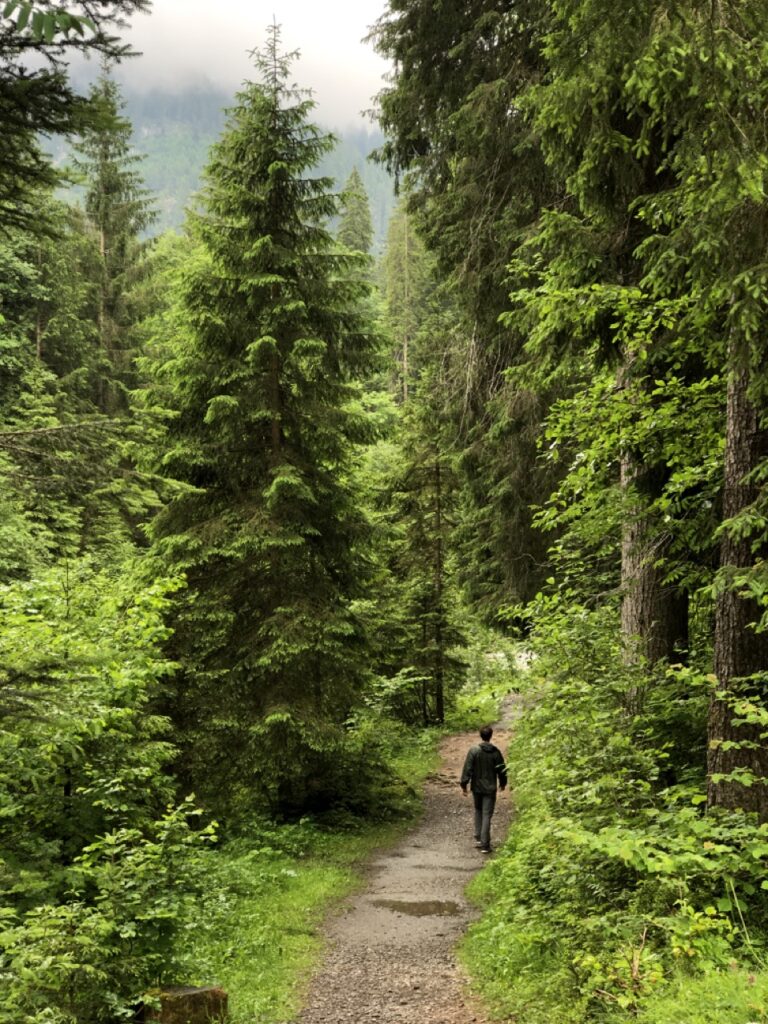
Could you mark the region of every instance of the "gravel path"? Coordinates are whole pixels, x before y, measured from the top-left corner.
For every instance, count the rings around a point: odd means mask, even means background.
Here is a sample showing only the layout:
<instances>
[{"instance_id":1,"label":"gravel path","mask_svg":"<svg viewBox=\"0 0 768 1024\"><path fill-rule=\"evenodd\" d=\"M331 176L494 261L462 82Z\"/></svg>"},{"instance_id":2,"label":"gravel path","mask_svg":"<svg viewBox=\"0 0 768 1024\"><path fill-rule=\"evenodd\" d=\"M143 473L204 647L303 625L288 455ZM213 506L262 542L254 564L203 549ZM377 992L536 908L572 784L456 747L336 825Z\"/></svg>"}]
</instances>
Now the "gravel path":
<instances>
[{"instance_id":1,"label":"gravel path","mask_svg":"<svg viewBox=\"0 0 768 1024\"><path fill-rule=\"evenodd\" d=\"M455 947L476 914L464 896L465 887L487 858L474 848L471 798L463 798L457 782L468 747L479 738L473 733L446 738L441 745L441 767L427 782L422 822L394 848L381 853L371 866L366 888L348 900L328 926L328 951L323 965L310 985L306 1005L296 1024L375 1024L467 1024L487 1021L468 993L466 979L455 957ZM493 820L492 841L501 842L509 821L509 793L499 795ZM500 725L492 739L506 752L508 732ZM514 714L514 703L508 704L505 719Z\"/></svg>"}]
</instances>

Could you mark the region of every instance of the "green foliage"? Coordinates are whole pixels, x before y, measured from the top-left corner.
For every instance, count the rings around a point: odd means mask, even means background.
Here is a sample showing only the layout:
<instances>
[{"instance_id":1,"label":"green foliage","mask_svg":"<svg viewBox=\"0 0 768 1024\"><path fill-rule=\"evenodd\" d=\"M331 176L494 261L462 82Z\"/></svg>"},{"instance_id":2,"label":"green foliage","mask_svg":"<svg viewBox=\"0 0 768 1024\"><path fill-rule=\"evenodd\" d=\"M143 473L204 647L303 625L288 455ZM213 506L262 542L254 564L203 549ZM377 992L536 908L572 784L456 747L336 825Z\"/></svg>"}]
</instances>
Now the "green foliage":
<instances>
[{"instance_id":1,"label":"green foliage","mask_svg":"<svg viewBox=\"0 0 768 1024\"><path fill-rule=\"evenodd\" d=\"M309 780L329 770L343 745L343 722L360 691L365 673L364 637L350 605L364 578L365 524L349 480L353 446L368 439L364 411L357 403L359 378L376 363L376 340L366 319L360 257L341 251L322 223L337 209L330 182L310 173L332 141L307 120L313 103L287 84L291 59L281 54L276 32L266 52L256 58L262 81L246 87L212 156L201 212L192 221L197 244L185 272L177 332L171 343L171 358L157 368L159 386L149 400L170 405L167 434L160 440L156 469L182 486L152 526L155 563L187 576L189 585L175 603L173 651L183 666L182 680L169 704L185 750L185 768L200 793L213 804L253 802L295 812L307 797Z\"/></svg>"},{"instance_id":2,"label":"green foliage","mask_svg":"<svg viewBox=\"0 0 768 1024\"><path fill-rule=\"evenodd\" d=\"M207 885L199 901L194 927L180 936L176 953L186 965L185 977L201 984L216 980L228 990L233 1024L247 1024L255 1018L275 1024L296 1014L306 979L322 953L318 927L327 909L360 884L362 871L372 853L393 842L411 823L420 806L419 785L435 767L438 732L410 729L379 716L362 715L355 729L358 768L378 762L379 787L363 818L337 811L317 819L304 818L290 825L255 819L242 823L238 835L203 855Z\"/></svg>"},{"instance_id":3,"label":"green foliage","mask_svg":"<svg viewBox=\"0 0 768 1024\"><path fill-rule=\"evenodd\" d=\"M106 574L94 574L86 563L72 563L36 579L0 589L3 628L0 634L0 861L2 933L0 937L0 1020L11 1022L47 1020L81 1024L126 1017L147 987L173 975L175 937L188 919L200 880L195 867L198 849L211 838L211 830L192 826L196 812L190 800L173 809L174 786L168 770L176 751L169 739L169 723L152 709L173 666L159 652L168 632L163 622L172 586L159 582L141 591Z\"/></svg>"},{"instance_id":4,"label":"green foliage","mask_svg":"<svg viewBox=\"0 0 768 1024\"><path fill-rule=\"evenodd\" d=\"M5 143L0 158L0 217L4 227L19 226L39 231L41 222L36 192L49 189L59 182L61 176L39 145L40 137L60 133L70 137L99 121L99 111L88 104L74 89L67 76L67 58L77 53L99 54L106 60L118 60L132 52L114 33L125 24L124 17L149 9L149 0L108 0L98 4L74 0L64 9L54 0L20 1L3 3L0 21L0 90L3 96L2 126Z\"/></svg>"},{"instance_id":5,"label":"green foliage","mask_svg":"<svg viewBox=\"0 0 768 1024\"><path fill-rule=\"evenodd\" d=\"M120 557L139 540L138 527L157 500L147 480L134 473L129 451L142 428L129 418L127 388L136 384L130 327L137 316L138 282L148 266L136 237L147 222L146 202L128 152L129 126L118 117L119 95L106 78L93 90L92 101L103 113L97 129L93 124L81 146L81 170L87 179L86 212L69 208L45 194L35 196L46 230L14 229L7 232L0 250L4 284L0 288L2 382L0 386L0 467L19 533L28 543L9 546L2 579L33 570L64 554L71 558L86 551L107 561Z\"/></svg>"},{"instance_id":6,"label":"green foliage","mask_svg":"<svg viewBox=\"0 0 768 1024\"><path fill-rule=\"evenodd\" d=\"M507 639L497 631L480 625L465 630L466 636L465 646L459 651L466 666L466 678L455 695L453 705L446 719L446 727L456 731L477 730L484 725L495 722L499 719L502 702L519 684L520 664L525 662L526 651L518 642Z\"/></svg>"},{"instance_id":7,"label":"green foliage","mask_svg":"<svg viewBox=\"0 0 768 1024\"><path fill-rule=\"evenodd\" d=\"M406 416L402 444L407 453L399 470L389 481L389 518L400 535L391 547L392 571L398 584L396 594L402 624L404 649L398 652L404 664L389 683L391 690L387 704L407 722L444 722L445 711L463 674L463 664L454 651L463 641L450 544L452 530L450 517L454 503L454 484L449 461L439 448L439 438L430 437L430 425L421 414L429 411L423 406L411 406Z\"/></svg>"},{"instance_id":8,"label":"green foliage","mask_svg":"<svg viewBox=\"0 0 768 1024\"><path fill-rule=\"evenodd\" d=\"M320 916L331 901L347 893L356 878L338 852L343 843L360 852L365 845L353 835L338 843L325 842L310 825L274 827L264 823L250 829L248 835L206 855L206 890L198 904L195 925L184 937L185 948L181 950L189 965L185 977L201 984L210 984L213 978L229 991L232 1024L244 1024L255 1019L271 1022L285 1021L298 1010L301 987L297 980L306 977L321 949L316 930Z\"/></svg>"},{"instance_id":9,"label":"green foliage","mask_svg":"<svg viewBox=\"0 0 768 1024\"><path fill-rule=\"evenodd\" d=\"M678 1024L681 1020L688 1024L763 1024L768 1018L768 979L764 971L749 973L733 969L714 972L695 978L681 974L673 978L665 988L651 998L636 1018L644 1024Z\"/></svg>"},{"instance_id":10,"label":"green foliage","mask_svg":"<svg viewBox=\"0 0 768 1024\"><path fill-rule=\"evenodd\" d=\"M768 826L757 827L750 816L705 811L703 731L713 680L690 668L675 668L649 679L643 667L621 665L616 625L604 611L593 613L563 601L542 599L535 611L534 664L524 694L526 710L510 747L507 759L516 794L517 816L507 848L475 885L475 895L488 905L483 921L472 932L464 951L474 971L490 984L494 999L525 1024L538 1024L552 1017L569 1022L624 1018L622 1012L653 1020L651 1009L673 977L696 979L739 963L759 963L768 920L763 884Z\"/></svg>"},{"instance_id":11,"label":"green foliage","mask_svg":"<svg viewBox=\"0 0 768 1024\"><path fill-rule=\"evenodd\" d=\"M173 954L180 937L195 927L200 895L208 881L205 874L208 865L199 852L213 834L210 828L200 832L191 828L189 818L194 808L187 803L143 829L125 828L101 836L85 848L68 869L70 889L67 900L61 904L42 903L29 910L17 924L9 917L9 925L1 936L0 973L4 990L0 1000L0 1020L9 1023L51 1021L61 1024L90 1024L107 1020L130 1019L153 987L174 981L182 964Z\"/></svg>"},{"instance_id":12,"label":"green foliage","mask_svg":"<svg viewBox=\"0 0 768 1024\"><path fill-rule=\"evenodd\" d=\"M449 451L443 404L445 381L443 365L435 360L434 339L451 331L453 309L447 296L436 288L431 263L411 228L404 208L391 222L387 251L380 267L384 289L384 324L392 341L399 372L391 385L390 408L396 411L395 424L390 423L387 439L370 448L357 472L371 510L378 565L370 599L360 604L374 642L377 677L370 692L376 707L409 723L443 722L465 669L455 650L463 640L453 547L456 482L453 457Z\"/></svg>"},{"instance_id":13,"label":"green foliage","mask_svg":"<svg viewBox=\"0 0 768 1024\"><path fill-rule=\"evenodd\" d=\"M358 169L355 166L346 182L340 198L340 217L337 232L338 240L349 249L369 254L373 240L373 231L368 198Z\"/></svg>"},{"instance_id":14,"label":"green foliage","mask_svg":"<svg viewBox=\"0 0 768 1024\"><path fill-rule=\"evenodd\" d=\"M148 266L143 258L147 246L138 239L155 218L147 191L136 165L142 160L131 152L132 125L121 115L123 104L118 86L104 73L90 91L89 103L101 112L98 126L84 134L74 148L74 167L85 186L84 207L86 222L92 236L96 260L92 271L95 288L95 326L102 355L97 400L100 411L110 414L125 410L127 402L126 390L137 387L130 329L137 318L133 300L136 286Z\"/></svg>"},{"instance_id":15,"label":"green foliage","mask_svg":"<svg viewBox=\"0 0 768 1024\"><path fill-rule=\"evenodd\" d=\"M537 444L551 388L506 375L523 360L526 331L498 318L508 307L508 266L521 243L535 230L543 205L560 199L556 174L552 174L526 121L517 114L519 93L539 77L541 24L546 19L546 6L534 1L510 5L493 0L443 4L439 20L430 7L392 0L371 35L377 47L397 69L379 96L379 116L388 138L379 155L398 176L410 170L407 206L411 222L436 261L438 274L449 283L453 308L453 331L432 341L445 368L445 408L452 426L451 447L457 454L462 496L455 539L459 554L461 582L470 605L491 624L500 605L531 599L548 572L547 543L531 526L531 507L545 501L556 478L552 466L537 461Z\"/></svg>"},{"instance_id":16,"label":"green foliage","mask_svg":"<svg viewBox=\"0 0 768 1024\"><path fill-rule=\"evenodd\" d=\"M532 627L533 673L509 762L520 808L510 844L476 886L489 908L467 943L467 956L501 1007L522 1024L766 1019L762 966L767 938L766 483L768 472L763 328L767 304L765 0L617 5L606 0L447 0L440 6L392 0L372 36L397 69L380 97L385 163L410 178L389 232L379 304L369 298L372 233L363 137L341 152L309 119L312 103L292 86L276 28L256 62L261 78L238 94L185 237L143 245L150 218L116 87L103 78L85 102L68 85L62 60L70 51L125 52L109 30L146 2L15 2L1 8L0 69L4 147L0 157L0 663L0 1021L97 1024L129 1017L147 989L167 979L219 977L243 991L235 1013L284 1018L293 1012L285 988L315 945L306 911L350 883L343 855L316 826L257 826L218 855L192 821L192 802L174 808L177 782L226 814L230 838L257 811L292 819L307 813L349 839L362 818L408 816L435 737L414 723L480 724L518 677L509 644L466 629L467 606L500 627ZM47 194L57 177L38 137L80 130L85 211L64 209ZM216 118L198 96L200 137L162 132L162 156L183 157L188 175ZM136 584L125 564L160 493L164 501ZM356 167L340 198L320 169ZM390 333L391 366L378 363L377 318Z\"/></svg>"},{"instance_id":17,"label":"green foliage","mask_svg":"<svg viewBox=\"0 0 768 1024\"><path fill-rule=\"evenodd\" d=\"M87 30L96 31L95 23L88 16L71 14L65 11L47 11L38 8L28 0L10 0L5 5L2 12L4 18L15 19L13 23L17 32L28 30L31 37L37 42L52 43L57 34L68 36L71 31L82 37Z\"/></svg>"},{"instance_id":18,"label":"green foliage","mask_svg":"<svg viewBox=\"0 0 768 1024\"><path fill-rule=\"evenodd\" d=\"M172 666L157 650L167 633L161 619L167 607L168 585L159 583L133 594L106 575L93 575L87 565L65 565L38 580L2 587L3 630L0 636L0 690L3 702L4 727L0 739L4 750L2 782L3 824L0 832L7 891L58 894L67 881L51 864L67 862L103 831L149 821L172 797L172 782L164 772L175 751L167 738L167 722L151 713L150 706Z\"/></svg>"},{"instance_id":19,"label":"green foliage","mask_svg":"<svg viewBox=\"0 0 768 1024\"><path fill-rule=\"evenodd\" d=\"M560 580L583 595L604 593L619 583L621 531L637 512L638 494L620 483L620 462L627 449L644 453L646 461L664 467L663 477L655 482L655 494L645 494L640 502L643 516L652 517L664 534L664 542L656 547L657 562L674 582L694 595L711 582L711 562L716 549L717 508L722 479L725 392L723 379L717 373L696 379L670 372L661 379L640 372L617 388L614 374L605 368L568 397L553 404L541 443L542 457L551 464L565 464L562 480L533 520L540 529L556 534L552 555ZM688 426L692 416L702 426L693 437Z\"/></svg>"},{"instance_id":20,"label":"green foliage","mask_svg":"<svg viewBox=\"0 0 768 1024\"><path fill-rule=\"evenodd\" d=\"M134 85L131 74L121 76L121 90L125 98L127 116L134 128L134 137L143 156L142 175L155 200L157 215L155 231L181 231L189 207L200 187L209 152L222 132L227 110L233 103L232 91L203 77L198 80L174 83L172 87L155 86L148 88ZM322 156L316 169L318 176L332 178L340 187L354 170L358 171L368 198L374 237L374 252L381 252L395 199L393 181L385 169L369 160L371 153L384 139L378 129L366 126L340 128L336 126L337 141L333 149ZM67 162L70 149L66 142L53 140L51 149L56 162Z\"/></svg>"},{"instance_id":21,"label":"green foliage","mask_svg":"<svg viewBox=\"0 0 768 1024\"><path fill-rule=\"evenodd\" d=\"M416 234L405 204L401 201L395 210L389 224L385 251L380 264L381 288L386 305L386 322L393 345L393 362L397 369L397 388L403 401L407 401L415 377L414 365L418 358L416 351L417 335L429 312L429 303L436 284L432 266L422 243Z\"/></svg>"}]
</instances>

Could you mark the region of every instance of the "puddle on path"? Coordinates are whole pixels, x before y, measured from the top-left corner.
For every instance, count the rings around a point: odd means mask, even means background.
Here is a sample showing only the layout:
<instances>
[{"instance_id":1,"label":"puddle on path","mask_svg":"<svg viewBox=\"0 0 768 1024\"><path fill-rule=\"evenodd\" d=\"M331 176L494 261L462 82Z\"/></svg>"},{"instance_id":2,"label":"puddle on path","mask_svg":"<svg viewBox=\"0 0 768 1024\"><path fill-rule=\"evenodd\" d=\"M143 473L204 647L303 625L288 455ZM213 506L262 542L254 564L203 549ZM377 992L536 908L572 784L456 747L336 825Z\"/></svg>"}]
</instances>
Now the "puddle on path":
<instances>
[{"instance_id":1,"label":"puddle on path","mask_svg":"<svg viewBox=\"0 0 768 1024\"><path fill-rule=\"evenodd\" d=\"M417 917L432 916L456 916L461 913L461 908L457 903L449 901L411 901L387 899L372 900L373 905L411 916Z\"/></svg>"},{"instance_id":2,"label":"puddle on path","mask_svg":"<svg viewBox=\"0 0 768 1024\"><path fill-rule=\"evenodd\" d=\"M477 866L470 866L472 867L453 865L447 865L441 864L439 866L439 870L449 872L462 872L475 874L479 871ZM435 871L435 866L430 864L417 864L412 867L417 870Z\"/></svg>"}]
</instances>

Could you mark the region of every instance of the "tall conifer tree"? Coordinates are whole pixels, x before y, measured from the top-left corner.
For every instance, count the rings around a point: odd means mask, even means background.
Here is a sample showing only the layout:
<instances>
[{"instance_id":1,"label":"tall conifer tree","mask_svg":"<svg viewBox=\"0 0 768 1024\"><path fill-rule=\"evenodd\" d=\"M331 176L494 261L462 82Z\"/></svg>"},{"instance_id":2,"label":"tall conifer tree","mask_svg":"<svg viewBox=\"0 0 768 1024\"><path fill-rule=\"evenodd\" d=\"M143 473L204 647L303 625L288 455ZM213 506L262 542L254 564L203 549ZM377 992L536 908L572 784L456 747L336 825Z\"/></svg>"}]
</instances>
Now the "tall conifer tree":
<instances>
[{"instance_id":1,"label":"tall conifer tree","mask_svg":"<svg viewBox=\"0 0 768 1024\"><path fill-rule=\"evenodd\" d=\"M120 391L131 382L132 361L130 331L134 319L130 303L130 292L139 275L144 246L139 236L156 218L138 166L143 159L132 150L132 125L121 113L123 105L118 87L105 69L89 95L90 104L102 114L98 125L86 133L76 147L75 165L84 177L86 189L84 204L86 216L93 232L97 249L96 312L98 334L104 362L99 400L101 411L113 413L126 403Z\"/></svg>"},{"instance_id":2,"label":"tall conifer tree","mask_svg":"<svg viewBox=\"0 0 768 1024\"><path fill-rule=\"evenodd\" d=\"M412 399L406 407L403 419L403 462L399 473L391 483L393 512L401 537L396 556L395 572L402 584L402 600L409 629L410 648L406 655L421 685L420 704L423 722L443 721L457 682L463 677L463 666L452 652L466 641L457 622L457 599L453 552L453 526L456 508L457 487L453 461L446 445L444 408L445 384L443 363L427 346L434 341L434 333L447 329L448 312L433 312L423 325L416 354L421 356L418 379Z\"/></svg>"},{"instance_id":3,"label":"tall conifer tree","mask_svg":"<svg viewBox=\"0 0 768 1024\"><path fill-rule=\"evenodd\" d=\"M422 242L416 233L405 203L401 202L394 212L389 225L385 254L382 261L383 290L386 300L387 320L394 347L394 360L398 370L397 388L404 403L408 401L413 369L413 345L415 336L424 317L428 296L435 286L430 276L429 261Z\"/></svg>"},{"instance_id":4,"label":"tall conifer tree","mask_svg":"<svg viewBox=\"0 0 768 1024\"><path fill-rule=\"evenodd\" d=\"M337 236L339 241L351 250L369 253L373 242L373 230L369 200L360 174L355 166L348 179L340 196L341 214Z\"/></svg>"},{"instance_id":5,"label":"tall conifer tree","mask_svg":"<svg viewBox=\"0 0 768 1024\"><path fill-rule=\"evenodd\" d=\"M193 231L201 243L200 256L187 275L182 313L189 335L178 340L167 371L175 391L178 415L170 430L163 471L187 486L155 523L155 550L169 569L186 573L189 586L175 607L176 646L184 668L172 710L188 750L187 768L199 791L214 798L227 777L227 793L255 786L273 806L295 806L306 799L306 774L334 754L342 723L361 681L363 640L349 605L360 575L358 552L364 524L347 481L352 444L363 437L366 425L351 409L356 377L372 365L375 346L359 305L366 292L357 257L340 251L323 224L337 212L331 181L311 173L333 141L307 120L314 103L288 81L293 55L282 54L275 26L263 51L253 55L260 80L243 88L208 167L202 212L194 218Z\"/></svg>"}]
</instances>

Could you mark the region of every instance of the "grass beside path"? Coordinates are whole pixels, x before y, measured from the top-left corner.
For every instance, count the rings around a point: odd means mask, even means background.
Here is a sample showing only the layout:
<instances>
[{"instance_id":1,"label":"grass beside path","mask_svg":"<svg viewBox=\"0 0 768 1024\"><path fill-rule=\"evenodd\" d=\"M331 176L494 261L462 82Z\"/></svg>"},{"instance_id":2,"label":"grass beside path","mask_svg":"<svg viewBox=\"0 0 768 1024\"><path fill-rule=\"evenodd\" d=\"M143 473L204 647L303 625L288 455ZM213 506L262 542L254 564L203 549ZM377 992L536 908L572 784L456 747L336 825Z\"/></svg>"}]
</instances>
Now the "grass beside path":
<instances>
[{"instance_id":1,"label":"grass beside path","mask_svg":"<svg viewBox=\"0 0 768 1024\"><path fill-rule=\"evenodd\" d=\"M323 828L310 821L281 826L262 821L252 823L251 830L205 853L203 867L207 890L186 940L181 961L189 965L185 982L192 984L221 984L230 994L231 1024L281 1024L294 1018L301 1005L303 994L323 949L320 926L330 908L361 884L364 870L374 850L394 844L415 821L421 809L422 782L439 764L438 743L445 734L473 729L496 719L500 702L510 685L509 661L497 652L488 656L479 644L470 654L470 684L459 694L443 729L411 730L383 718L377 724L377 735L386 747L389 767L410 787L412 795L401 803L395 820L346 822L347 827Z\"/></svg>"},{"instance_id":2,"label":"grass beside path","mask_svg":"<svg viewBox=\"0 0 768 1024\"><path fill-rule=\"evenodd\" d=\"M188 979L193 984L220 984L229 992L232 1024L275 1024L291 1020L300 1008L303 992L324 946L318 928L331 906L362 883L362 872L375 849L393 844L419 815L421 798L412 799L396 822L358 822L357 826L327 831L308 821L284 826L255 822L251 832L208 852L204 869L209 882L208 895L201 905L194 930L189 933L183 958L194 967L195 976ZM394 769L416 789L437 764L438 731L413 735L393 757Z\"/></svg>"}]
</instances>

